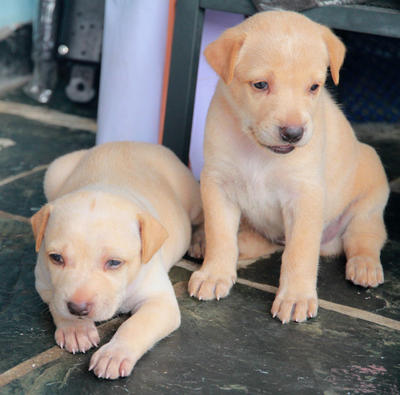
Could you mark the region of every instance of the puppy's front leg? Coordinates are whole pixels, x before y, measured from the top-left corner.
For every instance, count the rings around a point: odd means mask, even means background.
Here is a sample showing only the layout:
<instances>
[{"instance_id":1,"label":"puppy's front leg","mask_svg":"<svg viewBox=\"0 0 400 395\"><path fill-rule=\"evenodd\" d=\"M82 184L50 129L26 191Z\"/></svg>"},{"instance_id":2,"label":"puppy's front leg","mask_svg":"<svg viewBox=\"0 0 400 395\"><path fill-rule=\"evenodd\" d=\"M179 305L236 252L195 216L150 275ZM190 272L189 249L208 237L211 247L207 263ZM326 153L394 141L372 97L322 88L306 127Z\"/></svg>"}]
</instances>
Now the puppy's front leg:
<instances>
[{"instance_id":1,"label":"puppy's front leg","mask_svg":"<svg viewBox=\"0 0 400 395\"><path fill-rule=\"evenodd\" d=\"M317 315L318 304L316 288L318 263L319 259L320 244L323 226L323 192L314 190L300 193L300 198L290 207L284 208L284 213L286 246L282 258L280 281L279 287L271 311L273 317L278 316L283 323L287 323L292 319L298 322L304 321L309 317L313 317Z\"/></svg>"},{"instance_id":2,"label":"puppy's front leg","mask_svg":"<svg viewBox=\"0 0 400 395\"><path fill-rule=\"evenodd\" d=\"M139 358L157 342L179 327L180 323L180 311L175 296L173 292L166 294L164 293L150 298L144 301L136 312L126 321L122 324L113 337L110 342L104 345L92 356L89 369L93 371L100 378L114 379L130 375L133 368Z\"/></svg>"},{"instance_id":3,"label":"puppy's front leg","mask_svg":"<svg viewBox=\"0 0 400 395\"><path fill-rule=\"evenodd\" d=\"M201 300L210 300L227 296L233 284L236 280L236 267L238 256L237 234L239 226L240 216L240 210L238 206L228 198L223 190L214 179L203 172L201 179L201 192L203 203L205 227L206 249L204 262L200 270L193 273L190 279L188 288L190 296L195 296Z\"/></svg>"}]
</instances>

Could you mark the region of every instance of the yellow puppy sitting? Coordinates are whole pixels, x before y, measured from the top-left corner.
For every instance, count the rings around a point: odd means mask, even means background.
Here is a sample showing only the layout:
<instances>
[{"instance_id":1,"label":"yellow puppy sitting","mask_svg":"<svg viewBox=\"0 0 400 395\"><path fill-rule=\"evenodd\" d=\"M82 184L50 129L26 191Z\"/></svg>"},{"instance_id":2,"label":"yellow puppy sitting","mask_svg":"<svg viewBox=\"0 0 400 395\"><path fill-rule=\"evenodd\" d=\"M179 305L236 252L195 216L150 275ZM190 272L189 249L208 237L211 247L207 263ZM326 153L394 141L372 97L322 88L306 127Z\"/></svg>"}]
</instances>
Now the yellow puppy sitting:
<instances>
[{"instance_id":1,"label":"yellow puppy sitting","mask_svg":"<svg viewBox=\"0 0 400 395\"><path fill-rule=\"evenodd\" d=\"M316 285L319 254L337 254L344 250L347 258L346 278L365 287L375 287L383 282L380 252L386 238L383 213L388 197L388 184L381 162L374 149L358 141L349 123L324 87L328 65L335 85L339 83L339 73L345 54L345 46L329 29L293 12L276 11L257 14L225 32L205 49L205 57L221 78L218 84L208 112L204 148L205 165L200 178L205 221L206 252L202 268L191 276L188 292L202 300L225 297L236 279L236 266L239 250L243 247L247 255L267 254L284 244L279 288L272 309L272 313L286 323L291 320L302 321L317 314L317 298ZM248 231L236 238L241 217L257 232Z\"/></svg>"},{"instance_id":2,"label":"yellow puppy sitting","mask_svg":"<svg viewBox=\"0 0 400 395\"><path fill-rule=\"evenodd\" d=\"M94 322L109 319L118 312L131 312L132 316L122 324L109 343L105 344L92 356L90 367L98 377L113 379L130 374L137 360L158 341L180 326L180 314L174 291L167 274L172 265L182 257L190 243L192 223L196 223L202 218L199 186L189 170L165 147L142 143L107 143L92 149L79 151L60 157L51 164L46 174L44 184L46 197L49 201L31 220L39 254L35 270L37 291L49 306L56 327L55 338L58 345L71 352L84 352L100 341Z\"/></svg>"}]
</instances>

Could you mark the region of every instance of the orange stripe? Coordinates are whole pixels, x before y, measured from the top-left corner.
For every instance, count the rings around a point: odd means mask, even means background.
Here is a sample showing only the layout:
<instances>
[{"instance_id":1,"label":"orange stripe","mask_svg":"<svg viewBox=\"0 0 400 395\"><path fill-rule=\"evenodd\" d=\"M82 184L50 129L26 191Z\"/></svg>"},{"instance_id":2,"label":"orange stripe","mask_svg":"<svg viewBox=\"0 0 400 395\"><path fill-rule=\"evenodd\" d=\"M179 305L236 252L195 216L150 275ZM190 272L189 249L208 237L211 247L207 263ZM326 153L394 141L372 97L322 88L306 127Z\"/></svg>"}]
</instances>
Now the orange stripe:
<instances>
[{"instance_id":1,"label":"orange stripe","mask_svg":"<svg viewBox=\"0 0 400 395\"><path fill-rule=\"evenodd\" d=\"M168 21L167 34L166 49L164 69L162 93L161 102L160 119L158 141L160 145L163 139L166 108L167 95L168 89L168 84L169 78L172 47L173 35L175 16L175 10L176 0L169 0L169 10Z\"/></svg>"}]
</instances>

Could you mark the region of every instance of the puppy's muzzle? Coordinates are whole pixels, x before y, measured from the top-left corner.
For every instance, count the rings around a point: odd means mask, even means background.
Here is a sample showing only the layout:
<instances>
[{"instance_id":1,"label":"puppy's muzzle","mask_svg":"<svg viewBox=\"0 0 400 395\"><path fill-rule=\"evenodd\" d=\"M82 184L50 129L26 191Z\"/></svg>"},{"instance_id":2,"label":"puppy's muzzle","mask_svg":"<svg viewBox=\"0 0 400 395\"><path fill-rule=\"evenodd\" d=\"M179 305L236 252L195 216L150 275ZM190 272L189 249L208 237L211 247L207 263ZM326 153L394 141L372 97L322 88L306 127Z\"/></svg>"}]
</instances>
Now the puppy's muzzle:
<instances>
[{"instance_id":1,"label":"puppy's muzzle","mask_svg":"<svg viewBox=\"0 0 400 395\"><path fill-rule=\"evenodd\" d=\"M67 302L67 306L70 313L77 316L87 316L90 312L92 308L92 304L90 303L85 302L81 303Z\"/></svg>"},{"instance_id":2,"label":"puppy's muzzle","mask_svg":"<svg viewBox=\"0 0 400 395\"><path fill-rule=\"evenodd\" d=\"M304 132L304 127L302 126L282 126L284 127L279 127L279 132L281 140L287 143L291 144L296 143L302 139Z\"/></svg>"}]
</instances>

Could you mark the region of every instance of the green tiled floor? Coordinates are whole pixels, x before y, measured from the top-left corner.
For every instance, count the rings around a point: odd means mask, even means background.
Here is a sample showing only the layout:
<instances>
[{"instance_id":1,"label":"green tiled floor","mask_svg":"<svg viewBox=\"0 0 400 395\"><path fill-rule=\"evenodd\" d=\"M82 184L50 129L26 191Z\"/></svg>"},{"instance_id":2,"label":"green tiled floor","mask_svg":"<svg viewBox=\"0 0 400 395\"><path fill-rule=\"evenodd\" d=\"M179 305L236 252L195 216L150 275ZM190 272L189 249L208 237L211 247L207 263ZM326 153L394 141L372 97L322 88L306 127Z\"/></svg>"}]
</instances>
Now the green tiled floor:
<instances>
[{"instance_id":1,"label":"green tiled floor","mask_svg":"<svg viewBox=\"0 0 400 395\"><path fill-rule=\"evenodd\" d=\"M171 278L181 292L178 299L182 313L182 324L179 330L160 342L139 361L130 377L115 381L100 380L87 370L92 350L86 354L71 355L63 351L57 359L40 366L31 366L29 370L0 389L1 394L221 394L398 394L400 390L400 331L395 329L321 308L317 317L305 323L283 325L269 314L274 295L248 286L236 285L229 297L218 302L200 302L189 297L185 291L190 272L181 268L171 270ZM12 139L16 144L0 151L0 375L21 363L54 347L54 327L48 310L35 291L33 270L35 262L34 242L27 219L44 203L42 185L44 169L2 184L2 180L48 163L63 153L92 146L95 140L94 134L87 132L51 126L11 115L0 114L0 138ZM382 253L386 283L376 289L365 290L344 280L344 262L342 258L321 260L318 289L319 297L327 301L353 307L388 318L400 321L400 264L399 195L392 195L386 215L390 239ZM399 157L400 136L390 133L390 126L385 127L382 138L361 126L360 136L378 148L391 179L400 175ZM254 282L277 285L281 255L276 254L269 259L258 262L238 272L240 277ZM112 328L107 328L104 341L112 335Z\"/></svg>"},{"instance_id":2,"label":"green tiled floor","mask_svg":"<svg viewBox=\"0 0 400 395\"><path fill-rule=\"evenodd\" d=\"M394 344L399 339L396 331L377 327L366 322L346 317L342 315L321 310L318 319L299 325L283 325L267 316L264 308L272 302L273 296L260 291L238 285L228 299L218 302L200 303L186 296L179 300L183 318L181 328L171 336L163 340L138 363L131 377L114 382L95 379L87 370L90 355L66 356L11 383L5 389L11 392L34 387L38 393L49 394L59 393L64 394L123 394L129 391L142 394L213 394L218 393L242 394L283 393L287 394L300 393L306 394L355 392L360 389L367 389L374 393L396 393L395 377L398 372L394 363L398 357Z\"/></svg>"},{"instance_id":3,"label":"green tiled floor","mask_svg":"<svg viewBox=\"0 0 400 395\"><path fill-rule=\"evenodd\" d=\"M384 248L382 254L382 259L385 275L385 285L382 287L366 289L362 287L353 285L351 282L344 280L345 274L345 257L333 258L321 258L320 263L318 283L318 293L320 298L333 302L361 309L400 321L400 267L399 263L400 251L400 243L395 241L389 241ZM260 261L244 269L239 270L239 276L252 281L270 284L277 286L279 278L281 253L276 253L270 259Z\"/></svg>"},{"instance_id":4,"label":"green tiled floor","mask_svg":"<svg viewBox=\"0 0 400 395\"><path fill-rule=\"evenodd\" d=\"M39 165L47 164L57 157L65 153L79 149L87 148L93 145L95 140L93 133L74 130L62 127L50 126L34 121L11 115L1 114L0 123L0 137L10 139L16 144L0 151L0 179L15 175L24 171L29 170Z\"/></svg>"},{"instance_id":5,"label":"green tiled floor","mask_svg":"<svg viewBox=\"0 0 400 395\"><path fill-rule=\"evenodd\" d=\"M3 335L0 338L0 350L2 357L0 361L0 370L3 372L21 362L53 346L54 342L51 334L53 330L53 324L47 308L42 302L34 287L34 266L35 262L34 241L29 224L0 218L0 274L2 281L0 291L0 330Z\"/></svg>"}]
</instances>

